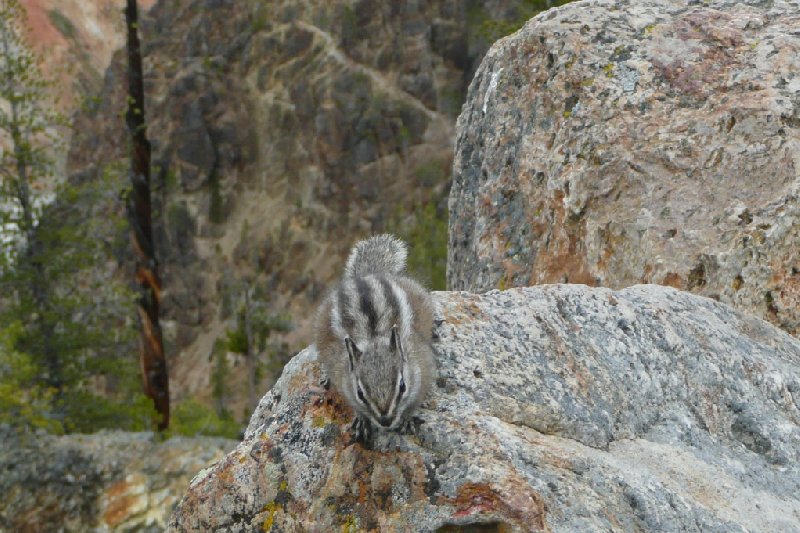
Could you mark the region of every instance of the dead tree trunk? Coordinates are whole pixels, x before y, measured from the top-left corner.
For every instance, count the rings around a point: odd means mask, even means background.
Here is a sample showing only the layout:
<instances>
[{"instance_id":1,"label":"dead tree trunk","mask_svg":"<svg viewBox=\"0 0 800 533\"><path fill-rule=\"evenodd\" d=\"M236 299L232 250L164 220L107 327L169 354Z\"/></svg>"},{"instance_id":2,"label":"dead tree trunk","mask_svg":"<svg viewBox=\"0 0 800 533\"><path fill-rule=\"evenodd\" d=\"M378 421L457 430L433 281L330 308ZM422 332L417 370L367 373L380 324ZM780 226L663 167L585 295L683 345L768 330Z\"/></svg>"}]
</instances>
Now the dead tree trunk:
<instances>
[{"instance_id":1,"label":"dead tree trunk","mask_svg":"<svg viewBox=\"0 0 800 533\"><path fill-rule=\"evenodd\" d=\"M140 326L140 362L143 375L145 392L152 399L161 418L158 424L158 430L167 429L169 422L169 388L167 368L159 319L160 282L152 232L151 210L150 171L151 148L146 133L141 49L138 34L137 0L127 0L126 18L127 32L128 78L129 93L126 120L131 139L131 160L130 177L132 189L127 201L126 208L131 227L133 245L137 256L136 280L139 285L138 311Z\"/></svg>"}]
</instances>

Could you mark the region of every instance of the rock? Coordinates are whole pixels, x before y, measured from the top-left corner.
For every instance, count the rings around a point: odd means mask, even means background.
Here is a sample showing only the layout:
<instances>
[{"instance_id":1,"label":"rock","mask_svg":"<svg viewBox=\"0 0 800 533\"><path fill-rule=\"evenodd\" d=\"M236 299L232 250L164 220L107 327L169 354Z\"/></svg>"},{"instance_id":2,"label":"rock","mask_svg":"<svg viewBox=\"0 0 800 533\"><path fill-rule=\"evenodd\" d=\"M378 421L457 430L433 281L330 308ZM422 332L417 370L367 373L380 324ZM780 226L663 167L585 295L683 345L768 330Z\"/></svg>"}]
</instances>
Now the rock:
<instances>
[{"instance_id":1,"label":"rock","mask_svg":"<svg viewBox=\"0 0 800 533\"><path fill-rule=\"evenodd\" d=\"M101 432L93 435L75 435L63 436L18 434L0 426L0 498L0 531L162 531L178 499L196 472L221 458L236 444L232 441L215 438L174 438L158 443L150 433Z\"/></svg>"},{"instance_id":2,"label":"rock","mask_svg":"<svg viewBox=\"0 0 800 533\"><path fill-rule=\"evenodd\" d=\"M457 144L450 201L449 289L476 291L565 281L620 288L643 282L670 285L714 298L766 319L794 335L800 334L800 43L797 1L743 2L728 0L696 2L647 1L580 1L540 14L515 34L494 44L477 71L457 126Z\"/></svg>"},{"instance_id":3,"label":"rock","mask_svg":"<svg viewBox=\"0 0 800 533\"><path fill-rule=\"evenodd\" d=\"M319 389L320 369L313 346L293 358L272 390L263 398L251 420L243 442L221 462L197 476L170 520L170 531L455 531L459 530L502 531L800 531L800 341L767 323L709 299L655 284L616 290L572 285L492 291L481 296L464 293L435 293L440 316L435 347L440 367L437 386L421 411L416 436L380 435L371 450L349 442L346 430L352 415L337 392Z\"/></svg>"}]
</instances>

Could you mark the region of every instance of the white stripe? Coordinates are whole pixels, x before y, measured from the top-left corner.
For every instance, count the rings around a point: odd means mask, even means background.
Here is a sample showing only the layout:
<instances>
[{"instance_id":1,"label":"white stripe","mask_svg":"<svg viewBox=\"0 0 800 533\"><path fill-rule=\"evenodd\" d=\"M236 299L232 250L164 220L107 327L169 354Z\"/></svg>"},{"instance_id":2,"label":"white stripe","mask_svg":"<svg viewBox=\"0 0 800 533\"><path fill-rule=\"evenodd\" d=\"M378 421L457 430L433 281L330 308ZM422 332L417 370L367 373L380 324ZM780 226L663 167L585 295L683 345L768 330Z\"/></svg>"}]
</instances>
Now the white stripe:
<instances>
[{"instance_id":1,"label":"white stripe","mask_svg":"<svg viewBox=\"0 0 800 533\"><path fill-rule=\"evenodd\" d=\"M387 279L393 292L400 308L399 310L400 314L399 326L401 341L407 346L408 346L407 342L411 335L411 328L413 320L413 313L405 291L401 288L391 279Z\"/></svg>"},{"instance_id":2,"label":"white stripe","mask_svg":"<svg viewBox=\"0 0 800 533\"><path fill-rule=\"evenodd\" d=\"M386 332L390 330L392 323L390 325L391 313L385 298L383 287L378 279L374 276L368 276L365 279L370 289L373 305L377 316L376 329L377 332Z\"/></svg>"},{"instance_id":3,"label":"white stripe","mask_svg":"<svg viewBox=\"0 0 800 533\"><path fill-rule=\"evenodd\" d=\"M343 339L348 336L347 332L343 329L339 308L338 287L331 296L331 327L333 331L339 338Z\"/></svg>"}]
</instances>

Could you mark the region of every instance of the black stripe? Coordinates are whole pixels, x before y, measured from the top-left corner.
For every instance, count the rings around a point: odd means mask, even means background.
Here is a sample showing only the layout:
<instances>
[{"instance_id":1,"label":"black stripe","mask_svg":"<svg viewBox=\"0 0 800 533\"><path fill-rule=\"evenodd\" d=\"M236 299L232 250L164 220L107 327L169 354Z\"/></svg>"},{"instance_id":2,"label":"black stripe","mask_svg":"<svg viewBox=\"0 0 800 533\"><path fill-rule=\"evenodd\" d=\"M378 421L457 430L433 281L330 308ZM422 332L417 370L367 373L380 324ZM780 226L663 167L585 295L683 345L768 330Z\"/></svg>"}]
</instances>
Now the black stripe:
<instances>
[{"instance_id":1,"label":"black stripe","mask_svg":"<svg viewBox=\"0 0 800 533\"><path fill-rule=\"evenodd\" d=\"M393 316L390 322L390 326L397 322L401 315L399 303L389 281L384 276L377 276L378 279L383 289L385 299L388 303L388 306Z\"/></svg>"},{"instance_id":2,"label":"black stripe","mask_svg":"<svg viewBox=\"0 0 800 533\"><path fill-rule=\"evenodd\" d=\"M370 331L374 335L376 332L378 319L375 307L374 302L371 296L371 290L369 285L363 277L356 277L355 280L357 292L359 296L361 312L367 317Z\"/></svg>"}]
</instances>

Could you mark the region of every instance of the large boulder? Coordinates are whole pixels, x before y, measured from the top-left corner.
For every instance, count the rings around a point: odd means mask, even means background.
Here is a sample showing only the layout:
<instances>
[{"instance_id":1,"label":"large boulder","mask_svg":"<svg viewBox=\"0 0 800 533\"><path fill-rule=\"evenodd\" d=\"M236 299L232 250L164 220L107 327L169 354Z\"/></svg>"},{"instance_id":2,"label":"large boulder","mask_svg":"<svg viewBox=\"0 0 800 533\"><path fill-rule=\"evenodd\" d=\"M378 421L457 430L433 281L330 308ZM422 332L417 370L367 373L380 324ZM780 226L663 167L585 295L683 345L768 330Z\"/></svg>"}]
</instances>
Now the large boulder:
<instances>
[{"instance_id":1,"label":"large boulder","mask_svg":"<svg viewBox=\"0 0 800 533\"><path fill-rule=\"evenodd\" d=\"M696 2L657 0L616 1L602 0L573 3L537 16L517 33L494 44L479 67L457 126L458 135L450 203L449 289L474 291L566 281L619 288L639 283L667 284L715 298L766 319L795 335L800 334L800 51L800 8L796 2L719 0Z\"/></svg>"},{"instance_id":2,"label":"large boulder","mask_svg":"<svg viewBox=\"0 0 800 533\"><path fill-rule=\"evenodd\" d=\"M800 341L766 322L707 298L651 284L620 290L564 285L495 291L481 296L464 293L436 293L440 319L435 344L439 366L437 386L421 411L416 436L381 435L370 450L351 442L345 427L353 415L336 392L319 388L320 368L314 348L303 351L288 364L276 385L262 400L240 445L217 465L198 474L170 521L171 531L600 531L800 531Z\"/></svg>"},{"instance_id":3,"label":"large boulder","mask_svg":"<svg viewBox=\"0 0 800 533\"><path fill-rule=\"evenodd\" d=\"M217 438L174 438L162 441L151 433L102 432L94 435L72 435L64 436L21 434L0 425L0 532L89 531L163 531L174 507L194 474L209 464L219 460L234 447L235 442Z\"/></svg>"}]
</instances>

